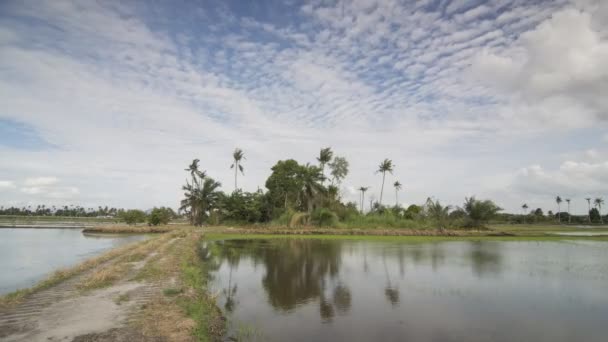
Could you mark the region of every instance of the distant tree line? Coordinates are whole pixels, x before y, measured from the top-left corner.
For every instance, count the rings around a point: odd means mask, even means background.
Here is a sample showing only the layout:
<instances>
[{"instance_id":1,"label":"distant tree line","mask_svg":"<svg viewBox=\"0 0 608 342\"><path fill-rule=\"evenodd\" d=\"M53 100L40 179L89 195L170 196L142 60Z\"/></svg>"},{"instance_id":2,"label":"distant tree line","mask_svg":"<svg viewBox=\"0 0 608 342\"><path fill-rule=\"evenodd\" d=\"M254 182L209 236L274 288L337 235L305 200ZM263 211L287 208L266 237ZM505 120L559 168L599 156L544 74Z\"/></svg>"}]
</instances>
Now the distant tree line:
<instances>
[{"instance_id":1,"label":"distant tree line","mask_svg":"<svg viewBox=\"0 0 608 342\"><path fill-rule=\"evenodd\" d=\"M29 205L28 206L18 207L13 206L9 207L0 206L0 215L27 216L50 216L73 217L115 217L126 210L124 209L105 206L106 207L98 206L97 208L91 207L84 207L77 205L52 206L40 205L33 206Z\"/></svg>"}]
</instances>

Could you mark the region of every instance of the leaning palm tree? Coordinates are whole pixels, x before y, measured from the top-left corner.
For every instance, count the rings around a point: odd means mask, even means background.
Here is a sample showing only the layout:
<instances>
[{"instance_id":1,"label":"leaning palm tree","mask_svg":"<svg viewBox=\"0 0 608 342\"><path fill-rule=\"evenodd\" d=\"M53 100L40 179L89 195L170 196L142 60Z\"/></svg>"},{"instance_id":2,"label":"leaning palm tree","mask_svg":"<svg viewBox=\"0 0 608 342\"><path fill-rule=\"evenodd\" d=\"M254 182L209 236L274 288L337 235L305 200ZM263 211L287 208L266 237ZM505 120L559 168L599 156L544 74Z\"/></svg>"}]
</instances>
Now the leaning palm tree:
<instances>
[{"instance_id":1,"label":"leaning palm tree","mask_svg":"<svg viewBox=\"0 0 608 342\"><path fill-rule=\"evenodd\" d=\"M527 204L525 202L522 206L523 216L523 222L525 225L525 220L528 207L529 208Z\"/></svg>"},{"instance_id":2,"label":"leaning palm tree","mask_svg":"<svg viewBox=\"0 0 608 342\"><path fill-rule=\"evenodd\" d=\"M185 197L181 202L180 210L190 214L191 222L193 225L200 226L208 218L211 211L217 207L220 197L220 193L218 189L222 184L210 178L206 177L200 181L196 181L195 186L188 183L181 189L185 190L184 197Z\"/></svg>"},{"instance_id":3,"label":"leaning palm tree","mask_svg":"<svg viewBox=\"0 0 608 342\"><path fill-rule=\"evenodd\" d=\"M381 190L380 198L379 203L382 204L383 191L383 187L385 182L385 176L386 172L392 173L394 169L394 164L393 166L392 160L386 159L385 160L381 162L378 168L377 173L381 173L383 174Z\"/></svg>"},{"instance_id":4,"label":"leaning palm tree","mask_svg":"<svg viewBox=\"0 0 608 342\"><path fill-rule=\"evenodd\" d=\"M399 181L395 181L393 185L395 187L396 199L396 206L398 206L398 191L402 189L402 185Z\"/></svg>"},{"instance_id":5,"label":"leaning palm tree","mask_svg":"<svg viewBox=\"0 0 608 342\"><path fill-rule=\"evenodd\" d=\"M590 216L591 208L591 198L585 198L588 203L588 220L590 224L591 222L591 214Z\"/></svg>"},{"instance_id":6,"label":"leaning palm tree","mask_svg":"<svg viewBox=\"0 0 608 342\"><path fill-rule=\"evenodd\" d=\"M321 148L319 157L317 157L317 161L319 162L322 175L324 176L324 171L325 165L331 161L333 157L333 152L330 147Z\"/></svg>"},{"instance_id":7,"label":"leaning palm tree","mask_svg":"<svg viewBox=\"0 0 608 342\"><path fill-rule=\"evenodd\" d=\"M194 159L187 169L183 169L186 171L190 172L192 179L192 184L194 185L197 181L196 177L198 177L201 179L205 178L205 172L199 170L199 159Z\"/></svg>"},{"instance_id":8,"label":"leaning palm tree","mask_svg":"<svg viewBox=\"0 0 608 342\"><path fill-rule=\"evenodd\" d=\"M562 200L560 196L557 196L556 199L555 199L558 206L558 220L560 224L561 222L561 206Z\"/></svg>"},{"instance_id":9,"label":"leaning palm tree","mask_svg":"<svg viewBox=\"0 0 608 342\"><path fill-rule=\"evenodd\" d=\"M236 171L240 171L242 175L243 173L244 175L244 169L240 162L244 159L246 159L243 152L240 148L236 148L233 153L233 159L234 161L232 165L231 164L231 169L234 168L235 174L234 173L235 181L235 187L234 191L238 190L237 183L237 176L238 172Z\"/></svg>"},{"instance_id":10,"label":"leaning palm tree","mask_svg":"<svg viewBox=\"0 0 608 342\"><path fill-rule=\"evenodd\" d=\"M361 207L361 213L365 212L364 211L363 204L364 206L364 196L365 192L370 188L368 187L361 187L357 190L361 191L361 201L360 199Z\"/></svg>"},{"instance_id":11,"label":"leaning palm tree","mask_svg":"<svg viewBox=\"0 0 608 342\"><path fill-rule=\"evenodd\" d=\"M571 223L571 219L570 210L571 199L568 198L564 200L568 203L567 204L568 221L568 223Z\"/></svg>"},{"instance_id":12,"label":"leaning palm tree","mask_svg":"<svg viewBox=\"0 0 608 342\"><path fill-rule=\"evenodd\" d=\"M596 198L595 197L594 203L597 208L598 208L598 212L600 217L600 223L603 224L603 218L601 212L601 208L604 203L604 202L603 198L598 198L600 197Z\"/></svg>"}]
</instances>

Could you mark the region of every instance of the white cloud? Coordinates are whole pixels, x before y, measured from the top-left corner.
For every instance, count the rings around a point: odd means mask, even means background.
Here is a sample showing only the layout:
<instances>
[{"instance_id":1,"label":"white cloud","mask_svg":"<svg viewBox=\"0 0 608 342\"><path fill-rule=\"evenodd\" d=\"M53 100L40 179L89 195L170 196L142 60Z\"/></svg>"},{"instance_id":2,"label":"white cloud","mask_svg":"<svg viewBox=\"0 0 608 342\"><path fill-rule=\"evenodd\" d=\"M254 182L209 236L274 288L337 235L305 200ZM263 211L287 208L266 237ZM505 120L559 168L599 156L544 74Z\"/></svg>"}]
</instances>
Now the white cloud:
<instances>
[{"instance_id":1,"label":"white cloud","mask_svg":"<svg viewBox=\"0 0 608 342\"><path fill-rule=\"evenodd\" d=\"M58 180L56 177L49 176L51 177L41 177L27 178L24 182L25 185L29 187L46 186L57 184Z\"/></svg>"},{"instance_id":2,"label":"white cloud","mask_svg":"<svg viewBox=\"0 0 608 342\"><path fill-rule=\"evenodd\" d=\"M218 21L205 9L183 11L179 25L172 25L172 18L163 15L149 17L133 7L68 1L31 5L27 3L7 7L8 12L44 25L16 25L0 22L0 67L7 72L0 76L0 99L5 109L0 116L31 126L54 149L26 150L0 146L0 177L12 180L28 177L17 200L53 200L145 208L178 203L186 163L198 156L204 169L225 184L224 190L231 191L230 152L238 145L247 153L245 176L239 180L247 191L262 186L276 160L292 157L302 162L312 162L320 147L331 146L350 160L352 172L343 185L347 189L373 185L367 196L379 196L379 181L373 167L387 156L399 166L394 177L406 185L403 202L422 202L429 194L459 204L464 196L486 191L507 179L490 176L536 162L546 165L549 153L544 153L534 161L520 159L522 148L538 151L541 147L533 139L551 138L556 126L567 131L597 125L603 97L595 96L602 79L590 74L576 56L604 65L598 58L605 43L605 22L596 21L597 11L569 14L561 0L550 4L527 2L503 10L500 21L477 19L496 15L491 3L472 8L466 1L453 1L448 7L454 18L442 16L442 8L427 11L426 6L389 1L344 2L305 4L289 24L244 18L227 10ZM574 57L565 61L554 60L562 45L554 40L569 24L584 40L568 43L564 50ZM471 81L471 69L484 76L492 75L491 86ZM190 21L209 28L211 33L200 32L187 26ZM525 189L520 187L514 198L496 200L517 203ZM344 191L346 199L358 200L357 191ZM12 193L0 201L15 200ZM601 157L584 162L599 163ZM473 181L485 177L487 184ZM576 150L578 145L561 149Z\"/></svg>"},{"instance_id":3,"label":"white cloud","mask_svg":"<svg viewBox=\"0 0 608 342\"><path fill-rule=\"evenodd\" d=\"M4 180L0 180L0 190L12 189L16 187L14 183L15 182Z\"/></svg>"}]
</instances>

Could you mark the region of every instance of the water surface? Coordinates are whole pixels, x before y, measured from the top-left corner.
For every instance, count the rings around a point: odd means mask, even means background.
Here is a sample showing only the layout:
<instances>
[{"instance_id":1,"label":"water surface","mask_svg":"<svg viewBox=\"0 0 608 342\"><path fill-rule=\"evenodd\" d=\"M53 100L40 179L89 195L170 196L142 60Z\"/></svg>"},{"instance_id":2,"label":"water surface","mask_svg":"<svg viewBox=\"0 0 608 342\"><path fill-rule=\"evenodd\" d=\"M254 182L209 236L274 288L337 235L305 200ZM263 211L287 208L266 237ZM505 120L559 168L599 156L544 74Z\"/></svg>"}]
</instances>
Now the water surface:
<instances>
[{"instance_id":1,"label":"water surface","mask_svg":"<svg viewBox=\"0 0 608 342\"><path fill-rule=\"evenodd\" d=\"M219 303L229 318L231 335L271 341L606 341L608 337L605 332L608 314L608 243L601 241L522 242L490 241L477 242L465 241L422 243L393 243L338 240L278 239L274 240L232 240L206 243L201 254L214 265L212 288L219 295Z\"/></svg>"},{"instance_id":2,"label":"water surface","mask_svg":"<svg viewBox=\"0 0 608 342\"><path fill-rule=\"evenodd\" d=\"M142 235L133 235L125 236L111 235L107 236L97 235L84 235L81 229L52 229L30 228L1 228L0 233L0 294L8 293L21 288L29 287L41 280L57 269L74 265L86 259L123 244L140 240L146 237Z\"/></svg>"}]
</instances>

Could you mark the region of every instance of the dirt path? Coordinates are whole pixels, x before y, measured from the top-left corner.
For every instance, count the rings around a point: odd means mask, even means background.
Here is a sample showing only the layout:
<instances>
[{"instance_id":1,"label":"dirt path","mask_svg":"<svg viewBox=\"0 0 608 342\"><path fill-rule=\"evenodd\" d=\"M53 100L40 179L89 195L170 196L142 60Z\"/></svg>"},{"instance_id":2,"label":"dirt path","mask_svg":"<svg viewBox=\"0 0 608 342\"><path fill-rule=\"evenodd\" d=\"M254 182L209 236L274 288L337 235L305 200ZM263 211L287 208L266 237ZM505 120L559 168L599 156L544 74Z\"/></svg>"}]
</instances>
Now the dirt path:
<instances>
[{"instance_id":1,"label":"dirt path","mask_svg":"<svg viewBox=\"0 0 608 342\"><path fill-rule=\"evenodd\" d=\"M140 270L157 255L151 250L143 260L126 263L130 269L110 286L98 289L83 291L78 285L96 272L116 261L115 259L109 261L59 284L31 295L15 307L0 311L0 341L13 342L21 341L25 342L88 341L158 341L162 339L145 337L136 330L129 323L137 319L143 307L154 298L162 295L162 290L169 280L160 281L138 281L134 280ZM170 244L175 241L171 240L165 243Z\"/></svg>"}]
</instances>

